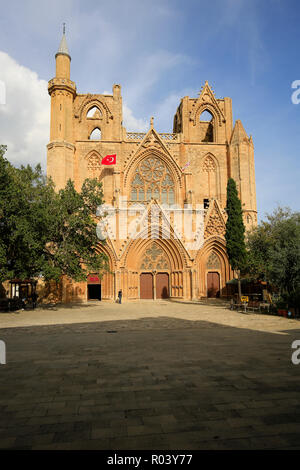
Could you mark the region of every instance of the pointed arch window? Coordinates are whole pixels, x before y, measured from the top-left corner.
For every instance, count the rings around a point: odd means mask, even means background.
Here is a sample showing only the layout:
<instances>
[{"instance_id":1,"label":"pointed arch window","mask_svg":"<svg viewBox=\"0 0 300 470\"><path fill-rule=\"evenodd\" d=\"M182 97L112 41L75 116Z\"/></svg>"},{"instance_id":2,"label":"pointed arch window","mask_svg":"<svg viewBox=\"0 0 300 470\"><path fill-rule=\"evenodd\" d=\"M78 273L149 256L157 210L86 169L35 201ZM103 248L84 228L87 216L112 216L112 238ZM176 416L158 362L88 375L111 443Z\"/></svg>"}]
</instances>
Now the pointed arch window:
<instances>
[{"instance_id":1,"label":"pointed arch window","mask_svg":"<svg viewBox=\"0 0 300 470\"><path fill-rule=\"evenodd\" d=\"M214 142L214 119L212 114L208 110L204 110L201 114L199 119L200 123L201 139L202 142Z\"/></svg>"},{"instance_id":2,"label":"pointed arch window","mask_svg":"<svg viewBox=\"0 0 300 470\"><path fill-rule=\"evenodd\" d=\"M246 218L247 224L252 224L253 223L252 218L250 214L247 214Z\"/></svg>"},{"instance_id":3,"label":"pointed arch window","mask_svg":"<svg viewBox=\"0 0 300 470\"><path fill-rule=\"evenodd\" d=\"M175 188L173 179L167 167L163 161L156 157L151 156L141 161L135 171L131 184L131 194L130 198L133 202L137 200L141 202L151 201L151 199L155 199L162 203L169 204L175 204Z\"/></svg>"},{"instance_id":4,"label":"pointed arch window","mask_svg":"<svg viewBox=\"0 0 300 470\"><path fill-rule=\"evenodd\" d=\"M96 128L92 131L90 135L89 140L101 140L101 132L100 128L96 127L98 128Z\"/></svg>"},{"instance_id":5,"label":"pointed arch window","mask_svg":"<svg viewBox=\"0 0 300 470\"><path fill-rule=\"evenodd\" d=\"M96 106L92 106L88 111L86 117L89 118L98 119L102 117L102 115L101 110Z\"/></svg>"}]
</instances>

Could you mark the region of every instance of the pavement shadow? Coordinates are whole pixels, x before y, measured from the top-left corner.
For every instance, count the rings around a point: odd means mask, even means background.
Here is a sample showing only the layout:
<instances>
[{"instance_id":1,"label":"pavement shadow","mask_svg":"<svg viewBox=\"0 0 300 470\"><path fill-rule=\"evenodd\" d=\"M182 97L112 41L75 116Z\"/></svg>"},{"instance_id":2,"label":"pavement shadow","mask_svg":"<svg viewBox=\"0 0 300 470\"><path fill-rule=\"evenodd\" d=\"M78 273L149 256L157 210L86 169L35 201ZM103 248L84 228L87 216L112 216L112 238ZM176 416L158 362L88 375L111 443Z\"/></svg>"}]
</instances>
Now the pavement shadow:
<instances>
[{"instance_id":1,"label":"pavement shadow","mask_svg":"<svg viewBox=\"0 0 300 470\"><path fill-rule=\"evenodd\" d=\"M1 448L30 449L38 447L52 449L83 448L112 450L149 449L267 449L299 448L300 434L299 392L300 388L299 367L291 363L291 343L293 338L300 338L300 329L287 330L287 336L217 324L204 320L190 320L166 316L154 317L150 315L137 319L112 320L94 323L80 323L1 329L1 338L7 343L7 363L0 378L1 395L0 400L1 425L0 438Z\"/></svg>"}]
</instances>

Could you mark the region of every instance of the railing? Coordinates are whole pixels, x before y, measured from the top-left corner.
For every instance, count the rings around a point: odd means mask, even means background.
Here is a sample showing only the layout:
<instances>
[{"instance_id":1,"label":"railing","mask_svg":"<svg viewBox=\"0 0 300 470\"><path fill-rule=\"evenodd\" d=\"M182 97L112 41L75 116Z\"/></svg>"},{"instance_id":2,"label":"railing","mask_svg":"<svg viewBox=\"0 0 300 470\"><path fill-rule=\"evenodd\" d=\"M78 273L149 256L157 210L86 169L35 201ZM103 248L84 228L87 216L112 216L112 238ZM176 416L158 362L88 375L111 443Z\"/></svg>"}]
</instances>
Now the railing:
<instances>
[{"instance_id":1,"label":"railing","mask_svg":"<svg viewBox=\"0 0 300 470\"><path fill-rule=\"evenodd\" d=\"M146 135L146 133L129 132L128 131L126 136L128 140L143 140L143 139Z\"/></svg>"},{"instance_id":2,"label":"railing","mask_svg":"<svg viewBox=\"0 0 300 470\"><path fill-rule=\"evenodd\" d=\"M126 135L127 140L139 140L139 141L143 140L146 135L146 133L134 132L127 132ZM177 140L178 136L178 134L174 133L159 133L160 137L164 140L170 141L174 141Z\"/></svg>"},{"instance_id":3,"label":"railing","mask_svg":"<svg viewBox=\"0 0 300 470\"><path fill-rule=\"evenodd\" d=\"M173 140L177 140L178 135L175 133L161 133L159 134L162 139L171 141Z\"/></svg>"}]
</instances>

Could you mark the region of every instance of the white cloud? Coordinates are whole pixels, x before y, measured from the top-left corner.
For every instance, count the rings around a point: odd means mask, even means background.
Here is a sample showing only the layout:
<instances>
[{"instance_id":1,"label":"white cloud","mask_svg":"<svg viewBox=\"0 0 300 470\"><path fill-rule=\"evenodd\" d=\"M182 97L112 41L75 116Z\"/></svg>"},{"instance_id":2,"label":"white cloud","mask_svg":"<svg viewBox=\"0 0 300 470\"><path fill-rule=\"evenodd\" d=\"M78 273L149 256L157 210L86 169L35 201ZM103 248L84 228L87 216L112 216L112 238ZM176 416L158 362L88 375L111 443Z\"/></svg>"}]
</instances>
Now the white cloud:
<instances>
[{"instance_id":1,"label":"white cloud","mask_svg":"<svg viewBox=\"0 0 300 470\"><path fill-rule=\"evenodd\" d=\"M180 91L171 93L162 101L158 105L155 109L154 114L154 127L161 132L173 132L173 122L174 116L181 101L184 96L195 96L195 91L190 89L183 89Z\"/></svg>"},{"instance_id":2,"label":"white cloud","mask_svg":"<svg viewBox=\"0 0 300 470\"><path fill-rule=\"evenodd\" d=\"M25 165L29 164L34 166L38 163L42 164L44 170L46 167L46 145L49 140L50 118L50 98L47 92L47 81L39 79L36 73L25 67L20 65L6 53L0 51L0 79L5 83L6 89L6 105L0 105L0 143L8 146L8 150L6 156L10 162L17 166L21 164Z\"/></svg>"},{"instance_id":3,"label":"white cloud","mask_svg":"<svg viewBox=\"0 0 300 470\"><path fill-rule=\"evenodd\" d=\"M149 129L149 123L143 118L136 118L134 117L131 109L124 103L123 106L123 124L127 131L132 132L147 132Z\"/></svg>"},{"instance_id":4,"label":"white cloud","mask_svg":"<svg viewBox=\"0 0 300 470\"><path fill-rule=\"evenodd\" d=\"M0 80L5 84L6 92L6 104L0 104L0 144L7 145L8 149L5 157L16 166L25 165L29 164L33 166L41 162L43 170L46 171L46 146L49 141L50 123L50 98L47 91L47 81L41 80L35 72L19 64L6 53L0 51ZM124 125L128 131L144 132L148 130L149 126L145 119L136 118L130 108L125 103L123 107Z\"/></svg>"},{"instance_id":5,"label":"white cloud","mask_svg":"<svg viewBox=\"0 0 300 470\"><path fill-rule=\"evenodd\" d=\"M185 55L174 53L164 50L160 50L156 52L141 58L137 62L133 72L134 76L127 87L126 94L129 101L133 103L137 102L148 93L155 84L161 80L165 74L174 74L177 67L192 63L191 58Z\"/></svg>"}]
</instances>

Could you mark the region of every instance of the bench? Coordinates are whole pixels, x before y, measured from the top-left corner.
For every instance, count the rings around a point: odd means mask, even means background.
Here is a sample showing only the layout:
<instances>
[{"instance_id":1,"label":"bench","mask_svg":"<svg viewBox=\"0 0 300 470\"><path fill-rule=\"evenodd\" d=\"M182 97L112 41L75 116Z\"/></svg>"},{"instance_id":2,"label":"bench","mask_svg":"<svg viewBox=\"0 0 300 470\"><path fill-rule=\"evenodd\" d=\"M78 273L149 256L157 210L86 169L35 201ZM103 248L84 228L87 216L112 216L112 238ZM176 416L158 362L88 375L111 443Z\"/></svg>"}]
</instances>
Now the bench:
<instances>
[{"instance_id":1,"label":"bench","mask_svg":"<svg viewBox=\"0 0 300 470\"><path fill-rule=\"evenodd\" d=\"M241 303L235 302L237 303L231 303L230 305L230 309L233 310L240 310L240 309L245 311L246 313L246 309L247 303L243 302Z\"/></svg>"}]
</instances>

